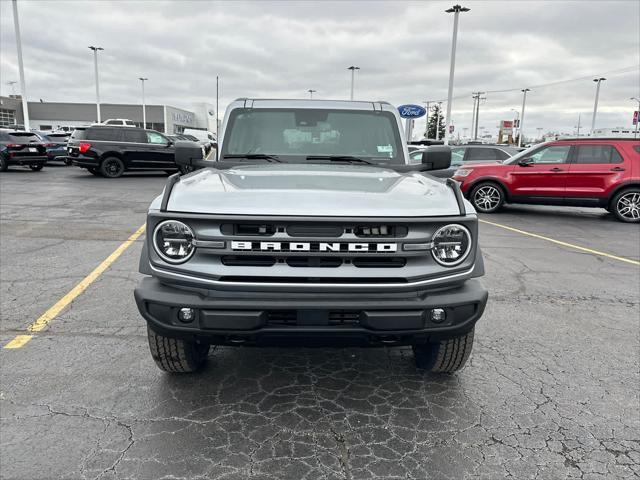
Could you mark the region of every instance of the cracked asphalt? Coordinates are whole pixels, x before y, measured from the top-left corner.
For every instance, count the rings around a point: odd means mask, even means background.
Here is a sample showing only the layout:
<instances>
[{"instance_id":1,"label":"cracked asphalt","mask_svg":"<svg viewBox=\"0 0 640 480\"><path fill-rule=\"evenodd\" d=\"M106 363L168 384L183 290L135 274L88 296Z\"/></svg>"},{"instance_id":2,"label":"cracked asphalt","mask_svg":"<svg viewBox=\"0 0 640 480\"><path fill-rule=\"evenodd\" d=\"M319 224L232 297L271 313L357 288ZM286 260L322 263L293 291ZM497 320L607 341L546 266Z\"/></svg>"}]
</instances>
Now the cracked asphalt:
<instances>
[{"instance_id":1,"label":"cracked asphalt","mask_svg":"<svg viewBox=\"0 0 640 480\"><path fill-rule=\"evenodd\" d=\"M342 349L216 348L204 370L196 375L172 376L158 371L148 352L144 322L136 310L132 291L139 278L137 264L143 238L139 239L74 302L21 349L0 349L0 477L4 479L387 479L536 478L626 479L640 476L640 267L568 248L481 223L481 244L484 252L490 301L476 329L475 348L465 370L448 377L422 375L415 370L410 351L404 348ZM42 172L12 171L0 175L0 340L4 346L78 283L144 222L147 205L161 191L166 175L129 175L115 181L95 177L73 167L46 167ZM485 219L626 258L640 260L640 227L618 223L604 210L521 206Z\"/></svg>"}]
</instances>

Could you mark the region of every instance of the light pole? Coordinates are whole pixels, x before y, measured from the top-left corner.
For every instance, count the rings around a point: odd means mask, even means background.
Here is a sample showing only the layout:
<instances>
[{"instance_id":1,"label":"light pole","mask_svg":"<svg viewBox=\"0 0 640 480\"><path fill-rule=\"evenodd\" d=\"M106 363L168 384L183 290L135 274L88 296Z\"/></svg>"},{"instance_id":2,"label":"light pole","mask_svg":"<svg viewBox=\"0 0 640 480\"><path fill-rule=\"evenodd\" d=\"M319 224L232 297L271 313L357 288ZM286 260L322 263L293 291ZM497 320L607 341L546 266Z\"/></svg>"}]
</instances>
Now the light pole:
<instances>
[{"instance_id":1,"label":"light pole","mask_svg":"<svg viewBox=\"0 0 640 480\"><path fill-rule=\"evenodd\" d=\"M21 93L21 99L23 114L23 118L24 128L26 131L30 131L29 118L26 88L22 53L21 38L17 4L17 0L13 0L12 4L13 8L14 25L15 31L19 70Z\"/></svg>"},{"instance_id":2,"label":"light pole","mask_svg":"<svg viewBox=\"0 0 640 480\"><path fill-rule=\"evenodd\" d=\"M347 68L349 69L347 70L351 70L351 81L350 96L350 100L354 100L354 89L355 71L360 69L360 67L355 66L351 66Z\"/></svg>"},{"instance_id":3,"label":"light pole","mask_svg":"<svg viewBox=\"0 0 640 480\"><path fill-rule=\"evenodd\" d=\"M440 125L441 109L442 102L437 102L438 108L436 114L436 140L440 140L440 134L439 129ZM447 135L445 131L445 140Z\"/></svg>"},{"instance_id":4,"label":"light pole","mask_svg":"<svg viewBox=\"0 0 640 480\"><path fill-rule=\"evenodd\" d=\"M640 99L639 99L635 97L631 97L630 100L634 100L634 101L638 102L638 111L639 113L637 118L636 116L636 123L634 133L634 138L637 138L638 136L638 126L640 123Z\"/></svg>"},{"instance_id":5,"label":"light pole","mask_svg":"<svg viewBox=\"0 0 640 480\"><path fill-rule=\"evenodd\" d=\"M598 78L593 79L593 80L596 84L596 92L592 119L591 130L591 134L592 136L594 132L596 119L598 102L599 98L600 85L602 81L606 80L606 78L602 77Z\"/></svg>"},{"instance_id":6,"label":"light pole","mask_svg":"<svg viewBox=\"0 0 640 480\"><path fill-rule=\"evenodd\" d=\"M18 82L14 81L9 81L5 83L11 87L12 95L13 97L17 96L15 94L15 84Z\"/></svg>"},{"instance_id":7,"label":"light pole","mask_svg":"<svg viewBox=\"0 0 640 480\"><path fill-rule=\"evenodd\" d=\"M436 101L426 101L426 100L422 102L425 106L426 111L425 118L426 125L425 136L428 140L429 119L429 113L430 105Z\"/></svg>"},{"instance_id":8,"label":"light pole","mask_svg":"<svg viewBox=\"0 0 640 480\"><path fill-rule=\"evenodd\" d=\"M308 91L310 95L310 99L313 99L313 93L317 92L317 90L311 89L308 90Z\"/></svg>"},{"instance_id":9,"label":"light pole","mask_svg":"<svg viewBox=\"0 0 640 480\"><path fill-rule=\"evenodd\" d=\"M105 50L101 47L89 46L89 49L93 50L94 56L95 84L96 82L96 95L97 117L97 123L101 123L100 101L99 88L98 64L97 54L99 50Z\"/></svg>"},{"instance_id":10,"label":"light pole","mask_svg":"<svg viewBox=\"0 0 640 480\"><path fill-rule=\"evenodd\" d=\"M139 77L140 82L141 80L142 88L142 102L143 122L143 128L147 129L146 124L146 116L145 95L145 82L149 79L145 77Z\"/></svg>"},{"instance_id":11,"label":"light pole","mask_svg":"<svg viewBox=\"0 0 640 480\"><path fill-rule=\"evenodd\" d=\"M484 99L487 97L481 98L481 95L485 93L486 92L474 92L474 96L473 97L475 100L475 110L474 108L475 117L473 125L474 126L473 137L474 135L474 140L477 140L478 136L479 113L480 100Z\"/></svg>"},{"instance_id":12,"label":"light pole","mask_svg":"<svg viewBox=\"0 0 640 480\"><path fill-rule=\"evenodd\" d=\"M521 147L522 143L524 128L525 108L527 92L531 90L528 88L526 88L521 90L523 93L523 98L521 111L520 118L520 125L518 141L518 146Z\"/></svg>"},{"instance_id":13,"label":"light pole","mask_svg":"<svg viewBox=\"0 0 640 480\"><path fill-rule=\"evenodd\" d=\"M576 135L579 139L580 134L581 122L581 113L579 113L578 121L577 126L577 131Z\"/></svg>"},{"instance_id":14,"label":"light pole","mask_svg":"<svg viewBox=\"0 0 640 480\"><path fill-rule=\"evenodd\" d=\"M458 23L460 12L467 12L471 9L459 5L455 5L444 12L449 13L454 13L454 22L450 62L450 70L448 90L447 105L445 124L445 131L444 144L448 146L449 132L449 127L451 119L451 111L453 87L454 80L455 60L457 39Z\"/></svg>"}]
</instances>

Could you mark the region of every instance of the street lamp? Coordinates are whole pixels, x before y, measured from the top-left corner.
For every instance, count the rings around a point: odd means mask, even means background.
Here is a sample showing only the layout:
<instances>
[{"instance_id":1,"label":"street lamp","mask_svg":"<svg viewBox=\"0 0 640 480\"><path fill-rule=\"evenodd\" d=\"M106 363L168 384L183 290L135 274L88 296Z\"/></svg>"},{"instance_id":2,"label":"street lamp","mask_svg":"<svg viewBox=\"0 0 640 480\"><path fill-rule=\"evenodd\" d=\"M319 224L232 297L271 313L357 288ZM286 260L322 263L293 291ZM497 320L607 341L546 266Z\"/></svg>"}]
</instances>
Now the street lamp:
<instances>
[{"instance_id":1,"label":"street lamp","mask_svg":"<svg viewBox=\"0 0 640 480\"><path fill-rule=\"evenodd\" d=\"M447 13L454 13L454 22L450 62L450 70L448 90L447 105L445 125L445 133L444 144L448 146L449 129L451 118L451 113L452 97L454 77L456 48L457 41L458 21L460 12L467 12L471 9L458 5L454 5L454 6L444 11Z\"/></svg>"},{"instance_id":2,"label":"street lamp","mask_svg":"<svg viewBox=\"0 0 640 480\"><path fill-rule=\"evenodd\" d=\"M523 98L521 111L520 118L520 124L518 142L518 146L521 148L524 129L524 125L526 97L527 93L531 89L527 88L526 88L521 90L523 93Z\"/></svg>"},{"instance_id":3,"label":"street lamp","mask_svg":"<svg viewBox=\"0 0 640 480\"><path fill-rule=\"evenodd\" d=\"M350 100L354 100L354 85L355 71L360 69L360 67L355 66L351 66L347 68L349 69L347 70L351 70L351 83L350 96Z\"/></svg>"},{"instance_id":4,"label":"street lamp","mask_svg":"<svg viewBox=\"0 0 640 480\"><path fill-rule=\"evenodd\" d=\"M89 46L88 48L92 50L94 54L94 68L95 72L96 94L97 118L97 123L101 123L100 101L99 88L98 66L98 62L97 55L98 51L105 50L101 47Z\"/></svg>"},{"instance_id":5,"label":"street lamp","mask_svg":"<svg viewBox=\"0 0 640 480\"><path fill-rule=\"evenodd\" d=\"M25 80L23 60L22 53L21 38L18 13L17 0L13 0L12 4L13 8L14 25L16 41L18 61L21 92L21 99L23 114L24 131L30 131L28 106L27 101L26 85Z\"/></svg>"},{"instance_id":6,"label":"street lamp","mask_svg":"<svg viewBox=\"0 0 640 480\"><path fill-rule=\"evenodd\" d=\"M149 79L144 77L139 77L140 82L141 80L142 88L142 101L143 121L143 128L147 128L146 125L146 116L145 95L145 82Z\"/></svg>"},{"instance_id":7,"label":"street lamp","mask_svg":"<svg viewBox=\"0 0 640 480\"><path fill-rule=\"evenodd\" d=\"M308 91L310 95L310 99L313 99L313 93L317 92L317 90L311 89L308 90Z\"/></svg>"},{"instance_id":8,"label":"street lamp","mask_svg":"<svg viewBox=\"0 0 640 480\"><path fill-rule=\"evenodd\" d=\"M591 130L591 134L592 136L594 132L596 119L598 102L599 97L600 85L602 81L606 80L606 78L602 77L598 78L593 79L593 80L596 84L596 91L592 121Z\"/></svg>"}]
</instances>

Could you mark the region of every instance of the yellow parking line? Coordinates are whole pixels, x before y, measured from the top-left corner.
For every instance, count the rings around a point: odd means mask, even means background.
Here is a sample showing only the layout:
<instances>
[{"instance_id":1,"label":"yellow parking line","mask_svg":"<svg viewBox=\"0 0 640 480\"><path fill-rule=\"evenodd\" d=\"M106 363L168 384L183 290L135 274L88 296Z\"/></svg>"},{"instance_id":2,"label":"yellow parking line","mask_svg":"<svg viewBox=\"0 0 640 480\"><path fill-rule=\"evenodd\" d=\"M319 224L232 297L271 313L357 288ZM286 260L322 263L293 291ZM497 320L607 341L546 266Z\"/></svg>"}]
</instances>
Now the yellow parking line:
<instances>
[{"instance_id":1,"label":"yellow parking line","mask_svg":"<svg viewBox=\"0 0 640 480\"><path fill-rule=\"evenodd\" d=\"M17 336L3 347L7 349L14 349L22 347L33 337L32 333L38 332L42 330L68 305L81 294L134 242L138 239L145 229L144 223L124 242L71 290L55 304L51 307L26 329L30 334Z\"/></svg>"},{"instance_id":2,"label":"yellow parking line","mask_svg":"<svg viewBox=\"0 0 640 480\"><path fill-rule=\"evenodd\" d=\"M604 252L557 240L552 238L529 232L508 226L484 220L478 220L482 223L488 224L497 227L517 233L539 239L551 242L563 246L595 255L604 257L634 265L640 266L640 261L614 255Z\"/></svg>"}]
</instances>

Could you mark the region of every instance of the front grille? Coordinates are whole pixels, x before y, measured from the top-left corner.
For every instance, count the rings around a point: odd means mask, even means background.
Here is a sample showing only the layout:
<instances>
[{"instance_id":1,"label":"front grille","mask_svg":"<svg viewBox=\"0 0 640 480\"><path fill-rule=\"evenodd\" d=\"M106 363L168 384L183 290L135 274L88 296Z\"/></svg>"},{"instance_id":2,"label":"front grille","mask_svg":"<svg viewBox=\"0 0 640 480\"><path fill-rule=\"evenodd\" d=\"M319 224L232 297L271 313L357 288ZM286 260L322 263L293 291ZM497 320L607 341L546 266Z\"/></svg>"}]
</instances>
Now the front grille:
<instances>
[{"instance_id":1,"label":"front grille","mask_svg":"<svg viewBox=\"0 0 640 480\"><path fill-rule=\"evenodd\" d=\"M293 310L271 310L266 312L266 321L268 326L296 326L300 325L311 326L356 326L360 324L361 312L353 310L340 310L325 312L321 312L313 317L312 319L308 312Z\"/></svg>"},{"instance_id":2,"label":"front grille","mask_svg":"<svg viewBox=\"0 0 640 480\"><path fill-rule=\"evenodd\" d=\"M292 267L321 268L332 268L339 267L343 262L342 258L332 257L290 257L286 259L286 264Z\"/></svg>"}]
</instances>

